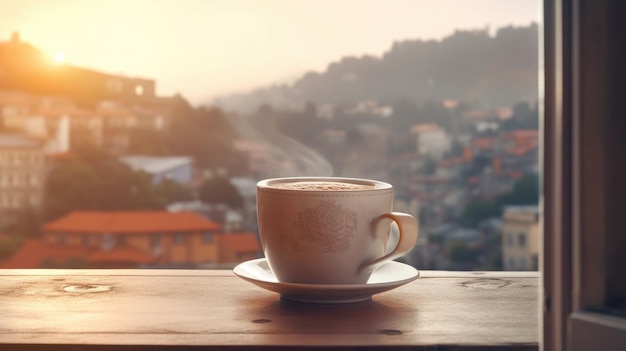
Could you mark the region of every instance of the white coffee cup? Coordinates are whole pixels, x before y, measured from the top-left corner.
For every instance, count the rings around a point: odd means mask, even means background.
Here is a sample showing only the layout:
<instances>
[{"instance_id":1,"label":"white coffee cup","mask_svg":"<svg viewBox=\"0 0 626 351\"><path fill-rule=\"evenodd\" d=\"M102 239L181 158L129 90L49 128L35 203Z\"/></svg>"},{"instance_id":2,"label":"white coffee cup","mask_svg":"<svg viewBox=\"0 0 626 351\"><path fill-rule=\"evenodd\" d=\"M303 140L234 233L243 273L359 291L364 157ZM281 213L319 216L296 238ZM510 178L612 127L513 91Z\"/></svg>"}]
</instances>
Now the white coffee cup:
<instances>
[{"instance_id":1,"label":"white coffee cup","mask_svg":"<svg viewBox=\"0 0 626 351\"><path fill-rule=\"evenodd\" d=\"M364 284L376 268L382 264L406 254L414 247L419 233L417 220L407 213L392 212L393 188L390 184L374 180L331 177L295 177L263 180L257 183L257 210L260 240L269 266L279 282L307 284ZM397 243L394 248L387 250L392 236L390 230L392 221L397 224Z\"/></svg>"}]
</instances>

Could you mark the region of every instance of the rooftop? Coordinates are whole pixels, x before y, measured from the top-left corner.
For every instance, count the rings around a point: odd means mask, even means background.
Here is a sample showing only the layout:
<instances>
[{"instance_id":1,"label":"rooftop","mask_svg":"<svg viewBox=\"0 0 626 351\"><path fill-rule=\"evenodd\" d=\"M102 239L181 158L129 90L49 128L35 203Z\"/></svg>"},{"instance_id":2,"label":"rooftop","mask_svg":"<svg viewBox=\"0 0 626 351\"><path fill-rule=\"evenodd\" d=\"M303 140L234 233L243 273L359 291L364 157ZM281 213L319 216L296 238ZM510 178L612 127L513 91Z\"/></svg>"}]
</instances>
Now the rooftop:
<instances>
[{"instance_id":1,"label":"rooftop","mask_svg":"<svg viewBox=\"0 0 626 351\"><path fill-rule=\"evenodd\" d=\"M507 212L511 212L529 214L539 214L539 207L536 205L512 205L508 206L505 206L504 210L505 214Z\"/></svg>"},{"instance_id":2,"label":"rooftop","mask_svg":"<svg viewBox=\"0 0 626 351\"><path fill-rule=\"evenodd\" d=\"M102 264L111 263L123 263L135 265L140 264L149 264L157 262L159 257L151 255L138 249L131 247L123 247L117 248L107 251L101 251L95 248L88 248L81 246L74 246L54 245L48 244L41 239L27 239L20 249L10 258L4 261L0 262L0 268L18 269L31 268L40 268L45 260L52 260L52 262L59 264L66 264L70 259L80 258L86 261Z\"/></svg>"},{"instance_id":3,"label":"rooftop","mask_svg":"<svg viewBox=\"0 0 626 351\"><path fill-rule=\"evenodd\" d=\"M168 171L192 163L192 158L179 156L175 157L137 156L125 156L120 158L120 160L129 166L134 170L140 170L152 174L156 174Z\"/></svg>"},{"instance_id":4,"label":"rooftop","mask_svg":"<svg viewBox=\"0 0 626 351\"><path fill-rule=\"evenodd\" d=\"M41 146L37 142L30 138L21 135L11 134L0 134L0 148L5 147L22 147L31 148Z\"/></svg>"},{"instance_id":5,"label":"rooftop","mask_svg":"<svg viewBox=\"0 0 626 351\"><path fill-rule=\"evenodd\" d=\"M221 229L220 225L192 212L142 211L113 211L109 212L103 211L76 211L44 225L42 229L48 232L111 234L136 234L156 232L160 233L171 232L206 231L216 231Z\"/></svg>"}]
</instances>

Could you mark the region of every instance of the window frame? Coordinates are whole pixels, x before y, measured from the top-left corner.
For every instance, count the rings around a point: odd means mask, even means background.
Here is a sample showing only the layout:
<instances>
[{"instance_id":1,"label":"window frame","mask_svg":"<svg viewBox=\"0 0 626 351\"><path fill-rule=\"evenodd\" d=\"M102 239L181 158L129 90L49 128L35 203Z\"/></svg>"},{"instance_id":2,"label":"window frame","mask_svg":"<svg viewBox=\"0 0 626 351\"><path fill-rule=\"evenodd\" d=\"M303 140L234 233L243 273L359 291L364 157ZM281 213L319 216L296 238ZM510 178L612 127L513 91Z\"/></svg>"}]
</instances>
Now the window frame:
<instances>
[{"instance_id":1,"label":"window frame","mask_svg":"<svg viewBox=\"0 0 626 351\"><path fill-rule=\"evenodd\" d=\"M174 240L173 240L175 245L182 245L186 244L186 237L185 233L182 232L178 232L174 234Z\"/></svg>"},{"instance_id":2,"label":"window frame","mask_svg":"<svg viewBox=\"0 0 626 351\"><path fill-rule=\"evenodd\" d=\"M605 259L610 249L609 241L617 237L616 230L625 228L624 222L616 223L616 217L610 217L611 204L624 202L620 195L625 195L611 189L611 174L616 170L624 175L624 161L612 162L609 147L624 144L624 138L619 137L614 125L624 111L617 97L617 76L624 77L625 68L618 62L626 56L618 35L626 26L617 19L626 13L626 6L619 0L544 0L543 52L545 75L543 136L544 144L543 240L544 248L541 259L543 306L543 325L542 346L544 350L581 350L590 349L617 350L626 344L626 319L596 310L597 306L604 305L608 286L616 277L610 275L610 268Z\"/></svg>"},{"instance_id":3,"label":"window frame","mask_svg":"<svg viewBox=\"0 0 626 351\"><path fill-rule=\"evenodd\" d=\"M527 246L527 240L526 233L524 232L519 232L517 235L517 246L519 246L521 248L526 248Z\"/></svg>"},{"instance_id":4,"label":"window frame","mask_svg":"<svg viewBox=\"0 0 626 351\"><path fill-rule=\"evenodd\" d=\"M214 242L214 234L216 233L210 232L203 232L202 235L202 242L205 244L210 244Z\"/></svg>"}]
</instances>

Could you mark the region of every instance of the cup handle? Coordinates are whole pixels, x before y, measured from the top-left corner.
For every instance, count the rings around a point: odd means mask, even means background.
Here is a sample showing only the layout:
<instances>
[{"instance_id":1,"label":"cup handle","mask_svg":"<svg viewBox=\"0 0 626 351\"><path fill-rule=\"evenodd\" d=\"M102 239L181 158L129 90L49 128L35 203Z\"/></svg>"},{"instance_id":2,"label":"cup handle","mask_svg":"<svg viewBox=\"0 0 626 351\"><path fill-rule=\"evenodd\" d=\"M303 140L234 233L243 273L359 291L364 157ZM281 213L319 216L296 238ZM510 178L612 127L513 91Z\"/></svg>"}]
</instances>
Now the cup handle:
<instances>
[{"instance_id":1,"label":"cup handle","mask_svg":"<svg viewBox=\"0 0 626 351\"><path fill-rule=\"evenodd\" d=\"M359 271L365 270L372 272L382 263L395 259L409 252L416 244L419 234L419 229L417 221L414 217L408 214L399 212L392 212L381 215L372 222L372 229L375 236L387 234L391 223L394 222L398 225L399 233L398 243L392 251L381 257L370 262L364 263L359 267Z\"/></svg>"}]
</instances>

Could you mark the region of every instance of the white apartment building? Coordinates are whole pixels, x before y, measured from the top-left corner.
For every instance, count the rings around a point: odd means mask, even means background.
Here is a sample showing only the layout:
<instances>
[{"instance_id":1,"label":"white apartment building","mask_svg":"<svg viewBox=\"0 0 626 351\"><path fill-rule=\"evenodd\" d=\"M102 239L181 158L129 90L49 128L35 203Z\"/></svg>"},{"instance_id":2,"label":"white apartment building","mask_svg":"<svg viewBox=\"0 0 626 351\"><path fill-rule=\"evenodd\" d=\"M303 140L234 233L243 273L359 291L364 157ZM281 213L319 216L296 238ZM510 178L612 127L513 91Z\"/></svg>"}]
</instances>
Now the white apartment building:
<instances>
[{"instance_id":1,"label":"white apartment building","mask_svg":"<svg viewBox=\"0 0 626 351\"><path fill-rule=\"evenodd\" d=\"M450 137L446 131L440 126L434 123L430 123L428 124L419 124L412 127L411 132L417 136L417 150L418 154L438 160L442 159L451 149L452 142Z\"/></svg>"},{"instance_id":2,"label":"white apartment building","mask_svg":"<svg viewBox=\"0 0 626 351\"><path fill-rule=\"evenodd\" d=\"M539 247L541 240L539 227L539 210L538 206L506 206L503 215L502 244L502 255L504 270L526 271L524 270L538 270Z\"/></svg>"},{"instance_id":3,"label":"white apartment building","mask_svg":"<svg viewBox=\"0 0 626 351\"><path fill-rule=\"evenodd\" d=\"M42 204L46 170L44 153L42 145L26 137L20 135L0 134L0 228L14 221L21 212L28 210L39 210Z\"/></svg>"}]
</instances>

